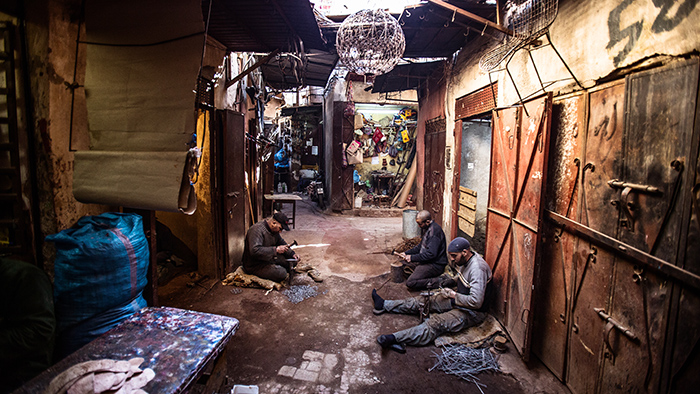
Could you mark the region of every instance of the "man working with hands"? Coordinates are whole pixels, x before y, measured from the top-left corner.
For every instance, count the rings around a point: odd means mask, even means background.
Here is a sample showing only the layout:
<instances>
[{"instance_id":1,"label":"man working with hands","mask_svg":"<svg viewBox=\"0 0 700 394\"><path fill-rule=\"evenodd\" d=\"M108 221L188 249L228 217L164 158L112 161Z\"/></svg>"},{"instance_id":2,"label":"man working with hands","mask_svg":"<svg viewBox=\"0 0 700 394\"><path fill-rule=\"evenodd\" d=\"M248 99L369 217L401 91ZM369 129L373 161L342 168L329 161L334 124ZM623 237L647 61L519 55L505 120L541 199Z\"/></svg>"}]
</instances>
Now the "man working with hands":
<instances>
[{"instance_id":1,"label":"man working with hands","mask_svg":"<svg viewBox=\"0 0 700 394\"><path fill-rule=\"evenodd\" d=\"M289 260L295 259L298 264L300 258L280 235L282 229L289 231L288 220L287 216L280 211L271 216L251 226L246 235L243 257L243 268L246 273L265 279L280 282L286 279L293 266Z\"/></svg>"},{"instance_id":2,"label":"man working with hands","mask_svg":"<svg viewBox=\"0 0 700 394\"><path fill-rule=\"evenodd\" d=\"M419 314L425 309L431 313L428 319L416 326L387 335L381 335L376 339L382 347L404 353L406 345L420 346L427 345L440 335L447 332L458 332L465 328L477 325L483 322L486 318L487 296L487 288L492 276L491 269L481 256L471 250L469 241L464 238L458 237L450 243L447 250L452 261L456 266L458 274L456 279L457 285L457 291L447 288L440 289L436 294L409 298L402 300L385 300L377 294L376 290L372 290L372 296L375 314L381 314L385 312L409 314Z\"/></svg>"},{"instance_id":3,"label":"man working with hands","mask_svg":"<svg viewBox=\"0 0 700 394\"><path fill-rule=\"evenodd\" d=\"M447 256L445 251L446 247L446 240L445 235L440 225L433 221L429 211L424 210L417 213L416 222L421 229L422 233L421 242L413 248L399 255L413 271L406 281L407 287L412 290L429 289L433 289L455 283L440 275L442 275L448 262Z\"/></svg>"}]
</instances>

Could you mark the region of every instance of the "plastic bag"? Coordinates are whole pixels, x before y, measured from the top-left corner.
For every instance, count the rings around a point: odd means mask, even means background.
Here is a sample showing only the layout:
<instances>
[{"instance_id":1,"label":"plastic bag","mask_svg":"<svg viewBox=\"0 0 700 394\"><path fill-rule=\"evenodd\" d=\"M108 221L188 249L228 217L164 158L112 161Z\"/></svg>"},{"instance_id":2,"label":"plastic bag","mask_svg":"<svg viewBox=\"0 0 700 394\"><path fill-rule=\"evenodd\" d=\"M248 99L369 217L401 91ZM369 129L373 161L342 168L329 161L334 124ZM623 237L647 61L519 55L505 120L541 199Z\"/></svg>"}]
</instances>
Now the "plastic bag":
<instances>
[{"instance_id":1,"label":"plastic bag","mask_svg":"<svg viewBox=\"0 0 700 394\"><path fill-rule=\"evenodd\" d=\"M147 282L146 276L149 263L149 250L143 227L142 219L138 214L115 213L105 213L97 216L87 216L80 219L73 227L47 237L47 242L54 242L56 246L54 293L55 308L59 341L62 334L70 332L68 342L76 344L88 341L103 333L146 305L141 293Z\"/></svg>"}]
</instances>

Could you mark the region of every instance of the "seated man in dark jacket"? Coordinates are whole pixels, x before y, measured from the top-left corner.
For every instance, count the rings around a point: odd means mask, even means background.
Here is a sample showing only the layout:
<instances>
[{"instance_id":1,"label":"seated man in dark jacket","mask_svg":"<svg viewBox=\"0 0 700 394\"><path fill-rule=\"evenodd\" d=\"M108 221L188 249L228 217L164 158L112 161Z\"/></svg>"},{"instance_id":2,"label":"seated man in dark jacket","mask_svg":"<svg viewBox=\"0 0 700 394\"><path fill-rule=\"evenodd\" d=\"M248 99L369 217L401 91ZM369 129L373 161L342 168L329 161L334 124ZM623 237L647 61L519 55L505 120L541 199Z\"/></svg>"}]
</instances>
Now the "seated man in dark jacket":
<instances>
[{"instance_id":1,"label":"seated man in dark jacket","mask_svg":"<svg viewBox=\"0 0 700 394\"><path fill-rule=\"evenodd\" d=\"M263 220L251 226L246 235L243 259L243 267L246 273L277 282L285 280L293 266L288 259L300 260L299 256L294 252L280 235L282 229L289 231L287 215L277 211L272 217Z\"/></svg>"},{"instance_id":2,"label":"seated man in dark jacket","mask_svg":"<svg viewBox=\"0 0 700 394\"><path fill-rule=\"evenodd\" d=\"M50 366L54 343L55 321L52 286L47 275L39 268L26 262L0 258L0 326L0 393L9 392L26 382Z\"/></svg>"},{"instance_id":3,"label":"seated man in dark jacket","mask_svg":"<svg viewBox=\"0 0 700 394\"><path fill-rule=\"evenodd\" d=\"M457 291L445 287L435 294L427 296L420 296L399 300L385 300L377 294L376 290L371 291L374 308L373 313L378 315L385 312L411 314L425 314L430 313L428 318L419 325L387 335L382 335L377 338L378 343L384 348L393 350L401 353L405 353L405 345L422 346L427 345L440 335L449 332L458 332L463 329L481 324L485 320L488 304L492 274L490 267L479 254L471 250L469 241L464 238L458 237L451 242L448 248L448 252L457 269Z\"/></svg>"},{"instance_id":4,"label":"seated man in dark jacket","mask_svg":"<svg viewBox=\"0 0 700 394\"><path fill-rule=\"evenodd\" d=\"M446 240L445 235L441 227L433 221L429 211L424 210L419 212L416 217L416 221L422 230L422 238L420 244L400 255L414 270L405 283L411 290L429 289L436 288L455 283L444 277L439 277L443 273L448 262L446 251ZM449 280L451 283L442 283Z\"/></svg>"}]
</instances>

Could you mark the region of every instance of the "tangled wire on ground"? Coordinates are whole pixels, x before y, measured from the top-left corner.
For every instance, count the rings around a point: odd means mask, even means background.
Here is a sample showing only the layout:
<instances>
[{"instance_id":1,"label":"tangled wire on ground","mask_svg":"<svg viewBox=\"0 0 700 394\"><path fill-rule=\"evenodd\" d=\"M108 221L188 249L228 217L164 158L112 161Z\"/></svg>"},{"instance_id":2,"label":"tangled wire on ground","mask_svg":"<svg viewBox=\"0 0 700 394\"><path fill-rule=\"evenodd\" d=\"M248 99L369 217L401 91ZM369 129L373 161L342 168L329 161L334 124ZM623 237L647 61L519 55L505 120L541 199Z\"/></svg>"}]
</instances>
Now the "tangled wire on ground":
<instances>
[{"instance_id":1,"label":"tangled wire on ground","mask_svg":"<svg viewBox=\"0 0 700 394\"><path fill-rule=\"evenodd\" d=\"M428 370L431 371L438 369L446 373L455 375L467 381L474 383L483 394L481 387L486 385L478 382L477 374L486 371L493 371L500 372L497 360L489 348L476 349L460 344L443 346L441 354L433 352L433 356L437 359L435 365Z\"/></svg>"},{"instance_id":2,"label":"tangled wire on ground","mask_svg":"<svg viewBox=\"0 0 700 394\"><path fill-rule=\"evenodd\" d=\"M294 285L287 289L286 289L281 292L283 294L288 298L291 303L297 304L302 301L309 298L314 297L320 294L327 294L327 289L321 293L318 292L318 286L302 285Z\"/></svg>"}]
</instances>

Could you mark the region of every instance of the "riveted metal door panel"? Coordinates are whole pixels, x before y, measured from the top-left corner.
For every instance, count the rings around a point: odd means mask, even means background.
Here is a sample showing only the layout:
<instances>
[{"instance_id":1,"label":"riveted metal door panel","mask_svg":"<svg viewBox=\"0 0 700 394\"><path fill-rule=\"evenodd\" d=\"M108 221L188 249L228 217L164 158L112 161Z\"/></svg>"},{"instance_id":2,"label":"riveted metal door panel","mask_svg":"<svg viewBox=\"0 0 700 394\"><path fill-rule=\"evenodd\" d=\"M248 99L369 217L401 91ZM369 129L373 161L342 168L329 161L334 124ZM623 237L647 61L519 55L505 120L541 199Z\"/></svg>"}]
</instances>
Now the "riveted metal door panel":
<instances>
[{"instance_id":1,"label":"riveted metal door panel","mask_svg":"<svg viewBox=\"0 0 700 394\"><path fill-rule=\"evenodd\" d=\"M676 265L683 208L690 194L681 192L682 185L690 182L685 166L689 163L698 89L698 63L694 61L676 64L660 69L628 76L628 114L626 126L624 170L616 191L619 195L620 223L619 238L622 242ZM601 390L607 392L657 391L664 350L672 281L624 261L618 261L615 266L612 302L608 315L629 330L633 336L625 336L615 329L608 336Z\"/></svg>"},{"instance_id":2,"label":"riveted metal door panel","mask_svg":"<svg viewBox=\"0 0 700 394\"><path fill-rule=\"evenodd\" d=\"M529 355L533 317L533 294L537 270L536 265L540 242L540 227L544 204L543 194L545 189L551 118L551 96L526 103L527 114L522 118L518 150L516 196L514 203L512 225L513 248L508 299L509 303L507 325L511 337L515 345L519 347L523 358L527 359Z\"/></svg>"},{"instance_id":3,"label":"riveted metal door panel","mask_svg":"<svg viewBox=\"0 0 700 394\"><path fill-rule=\"evenodd\" d=\"M510 220L513 206L515 177L514 164L517 158L516 141L517 131L519 127L521 108L509 108L501 110L494 111L492 120L493 126L491 157L490 182L488 199L486 235L485 259L490 265L493 272L493 282L496 286L496 291L490 306L493 313L504 322L506 310L506 288L511 257L510 236Z\"/></svg>"},{"instance_id":4,"label":"riveted metal door panel","mask_svg":"<svg viewBox=\"0 0 700 394\"><path fill-rule=\"evenodd\" d=\"M615 257L612 253L585 240L578 239L573 257L573 269L570 319L569 323L567 375L567 384L574 393L592 393L596 391L602 356L604 324L593 308L606 308L608 304L613 266ZM585 133L586 139L586 153L581 163L580 222L599 232L615 237L617 233L618 210L610 203L614 193L606 184L607 180L620 176L622 169L622 141L624 126L624 110L625 88L624 82L620 82L589 93L589 117Z\"/></svg>"},{"instance_id":5,"label":"riveted metal door panel","mask_svg":"<svg viewBox=\"0 0 700 394\"><path fill-rule=\"evenodd\" d=\"M533 324L533 341L532 350L540 359L560 380L564 381L569 311L572 290L573 260L577 238L570 233L563 231L545 221L542 246L542 256L538 284L539 289L536 294L537 318ZM549 152L549 164L546 199L546 209L577 221L579 185L585 132L586 98L582 93L575 96L554 101L552 110L551 145Z\"/></svg>"},{"instance_id":6,"label":"riveted metal door panel","mask_svg":"<svg viewBox=\"0 0 700 394\"><path fill-rule=\"evenodd\" d=\"M424 190L424 209L430 212L434 221L443 226L444 224L442 218L443 211L445 159L446 124L444 117L433 120L426 121L425 147Z\"/></svg>"},{"instance_id":7,"label":"riveted metal door panel","mask_svg":"<svg viewBox=\"0 0 700 394\"><path fill-rule=\"evenodd\" d=\"M494 142L492 146L492 158L496 156L504 161L494 166L500 170L502 174L495 174L492 170L492 184L489 200L498 200L491 195L504 192L494 189L494 185L505 185L508 189L511 181L515 180L514 188L508 199L500 202L501 208L495 203L489 210L489 214L492 218L491 222L497 227L505 225L504 237L510 240L510 250L506 250L507 242L502 242L494 261L494 279L499 301L503 302L503 316L498 316L504 324L516 348L524 359L529 359L531 331L533 318L532 309L534 284L536 279L540 224L543 211L543 201L542 196L546 179L546 163L551 113L551 95L538 99L525 103L527 112L518 109L515 125L515 133L510 133L514 130L501 123L494 132ZM501 212L506 201L511 208L506 221L505 212ZM487 241L487 253L494 253L495 249L488 245L492 240L488 236ZM498 123L498 111L493 122ZM504 276L498 269L507 271ZM498 177L493 184L494 176ZM507 259L502 258L508 253Z\"/></svg>"},{"instance_id":8,"label":"riveted metal door panel","mask_svg":"<svg viewBox=\"0 0 700 394\"><path fill-rule=\"evenodd\" d=\"M241 263L244 247L245 234L249 226L248 212L250 208L247 195L245 173L246 155L240 153L246 142L244 126L244 117L242 113L226 110L217 112L218 132L221 136L221 157L222 179L223 219L225 265L222 274L234 271Z\"/></svg>"}]
</instances>

